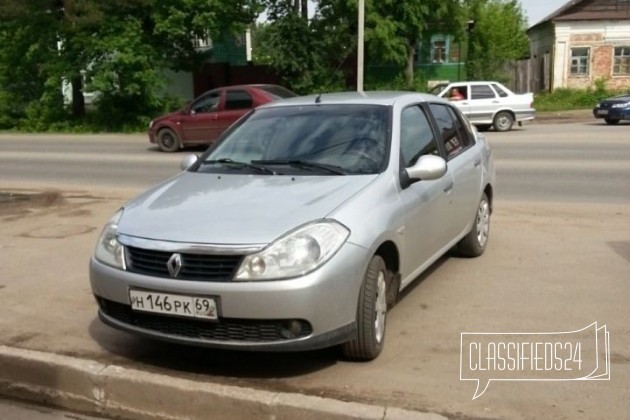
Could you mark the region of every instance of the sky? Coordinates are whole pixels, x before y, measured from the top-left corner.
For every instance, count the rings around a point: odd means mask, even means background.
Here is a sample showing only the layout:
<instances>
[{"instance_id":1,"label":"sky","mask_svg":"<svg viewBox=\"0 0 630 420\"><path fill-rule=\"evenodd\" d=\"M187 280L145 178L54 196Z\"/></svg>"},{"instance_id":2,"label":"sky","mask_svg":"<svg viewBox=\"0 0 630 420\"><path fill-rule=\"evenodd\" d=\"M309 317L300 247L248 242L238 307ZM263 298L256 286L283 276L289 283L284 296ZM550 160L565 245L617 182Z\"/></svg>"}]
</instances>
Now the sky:
<instances>
[{"instance_id":1,"label":"sky","mask_svg":"<svg viewBox=\"0 0 630 420\"><path fill-rule=\"evenodd\" d=\"M569 0L520 0L523 9L528 18L528 27L530 27L537 23L558 9L565 4L569 2Z\"/></svg>"}]
</instances>

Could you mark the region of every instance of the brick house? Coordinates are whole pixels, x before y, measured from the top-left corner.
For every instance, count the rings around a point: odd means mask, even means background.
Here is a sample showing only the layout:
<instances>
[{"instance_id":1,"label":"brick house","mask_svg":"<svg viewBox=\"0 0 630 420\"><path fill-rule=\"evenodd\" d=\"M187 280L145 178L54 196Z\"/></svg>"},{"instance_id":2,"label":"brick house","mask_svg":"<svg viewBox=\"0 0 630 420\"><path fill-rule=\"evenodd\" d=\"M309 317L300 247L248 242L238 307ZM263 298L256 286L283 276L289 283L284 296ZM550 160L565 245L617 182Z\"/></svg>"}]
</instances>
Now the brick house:
<instances>
[{"instance_id":1,"label":"brick house","mask_svg":"<svg viewBox=\"0 0 630 420\"><path fill-rule=\"evenodd\" d=\"M544 19L528 29L531 59L544 59L548 68L541 69L547 82L545 86L552 90L559 88L586 88L594 85L596 81L603 80L609 89L630 89L630 0L572 0Z\"/></svg>"}]
</instances>

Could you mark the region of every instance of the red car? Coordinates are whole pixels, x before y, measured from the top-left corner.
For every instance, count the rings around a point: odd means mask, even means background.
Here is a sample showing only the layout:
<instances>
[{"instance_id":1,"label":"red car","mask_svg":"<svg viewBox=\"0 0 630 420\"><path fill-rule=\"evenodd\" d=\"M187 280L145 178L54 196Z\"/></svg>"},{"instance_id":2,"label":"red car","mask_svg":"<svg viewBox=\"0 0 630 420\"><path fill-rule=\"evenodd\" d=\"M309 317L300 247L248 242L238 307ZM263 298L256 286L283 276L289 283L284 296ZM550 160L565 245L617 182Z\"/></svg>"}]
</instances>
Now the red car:
<instances>
[{"instance_id":1,"label":"red car","mask_svg":"<svg viewBox=\"0 0 630 420\"><path fill-rule=\"evenodd\" d=\"M206 92L194 100L182 110L161 116L151 121L148 132L151 143L157 143L160 149L165 152L174 152L187 146L206 145L214 143L224 131L237 120L252 109L258 106L278 99L297 96L295 93L283 87L275 85L259 84L255 85L240 85L217 88Z\"/></svg>"}]
</instances>

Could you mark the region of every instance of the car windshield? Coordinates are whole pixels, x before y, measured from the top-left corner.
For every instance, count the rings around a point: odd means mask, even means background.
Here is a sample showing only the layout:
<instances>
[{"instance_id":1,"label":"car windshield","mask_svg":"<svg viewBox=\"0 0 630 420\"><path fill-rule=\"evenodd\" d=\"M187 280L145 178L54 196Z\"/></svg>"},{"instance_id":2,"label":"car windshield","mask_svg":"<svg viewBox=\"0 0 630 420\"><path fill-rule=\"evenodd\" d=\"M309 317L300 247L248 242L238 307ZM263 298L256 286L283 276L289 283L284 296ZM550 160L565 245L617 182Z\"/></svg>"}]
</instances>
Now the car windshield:
<instances>
[{"instance_id":1,"label":"car windshield","mask_svg":"<svg viewBox=\"0 0 630 420\"><path fill-rule=\"evenodd\" d=\"M297 94L281 86L273 85L266 85L259 88L264 91L275 99L279 99L293 97L297 96Z\"/></svg>"},{"instance_id":2,"label":"car windshield","mask_svg":"<svg viewBox=\"0 0 630 420\"><path fill-rule=\"evenodd\" d=\"M199 171L229 173L236 171L248 171L263 174L262 170L251 167L270 169L269 174L335 175L374 174L383 171L387 165L388 149L389 107L380 105L321 104L302 106L287 106L259 109L251 113L248 118L228 132L220 142L203 156Z\"/></svg>"},{"instance_id":3,"label":"car windshield","mask_svg":"<svg viewBox=\"0 0 630 420\"><path fill-rule=\"evenodd\" d=\"M445 83L440 83L431 88L428 93L435 95L437 95L449 84Z\"/></svg>"}]
</instances>

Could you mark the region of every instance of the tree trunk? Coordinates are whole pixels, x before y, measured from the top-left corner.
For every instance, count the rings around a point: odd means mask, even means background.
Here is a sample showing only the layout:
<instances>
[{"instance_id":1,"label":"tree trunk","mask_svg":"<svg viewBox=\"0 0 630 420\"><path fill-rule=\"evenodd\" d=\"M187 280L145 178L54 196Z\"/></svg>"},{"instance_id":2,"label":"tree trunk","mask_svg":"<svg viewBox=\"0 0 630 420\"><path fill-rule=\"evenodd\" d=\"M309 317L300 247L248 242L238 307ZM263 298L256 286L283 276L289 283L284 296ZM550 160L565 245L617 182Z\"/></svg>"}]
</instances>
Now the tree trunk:
<instances>
[{"instance_id":1,"label":"tree trunk","mask_svg":"<svg viewBox=\"0 0 630 420\"><path fill-rule=\"evenodd\" d=\"M76 118L83 118L85 114L85 102L83 92L83 80L81 75L71 77L72 95L72 115Z\"/></svg>"},{"instance_id":2,"label":"tree trunk","mask_svg":"<svg viewBox=\"0 0 630 420\"><path fill-rule=\"evenodd\" d=\"M302 11L301 9L302 14L302 18L305 20L308 20L308 10L307 3L308 5L308 0L301 0L301 5Z\"/></svg>"},{"instance_id":3,"label":"tree trunk","mask_svg":"<svg viewBox=\"0 0 630 420\"><path fill-rule=\"evenodd\" d=\"M408 88L413 87L414 81L414 70L416 46L416 42L408 42L407 49L407 60L405 72L405 81Z\"/></svg>"}]
</instances>

